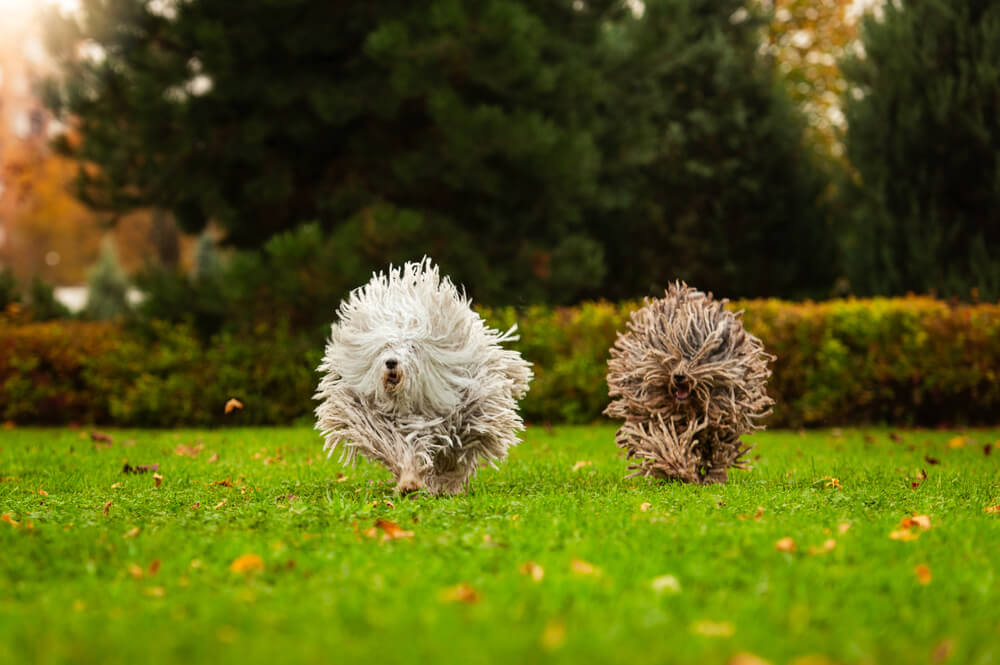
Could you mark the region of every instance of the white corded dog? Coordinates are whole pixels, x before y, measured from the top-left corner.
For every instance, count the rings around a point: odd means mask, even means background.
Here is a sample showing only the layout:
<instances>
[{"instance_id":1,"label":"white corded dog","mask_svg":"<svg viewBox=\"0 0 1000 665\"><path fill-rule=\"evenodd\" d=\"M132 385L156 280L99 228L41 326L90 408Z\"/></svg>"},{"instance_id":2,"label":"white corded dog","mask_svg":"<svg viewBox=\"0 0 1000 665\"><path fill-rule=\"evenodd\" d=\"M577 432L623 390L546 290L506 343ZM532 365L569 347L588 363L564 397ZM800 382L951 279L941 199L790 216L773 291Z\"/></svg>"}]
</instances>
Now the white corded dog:
<instances>
[{"instance_id":1,"label":"white corded dog","mask_svg":"<svg viewBox=\"0 0 1000 665\"><path fill-rule=\"evenodd\" d=\"M502 348L501 343L516 340L516 325L504 334L488 327L470 305L470 300L426 258L376 275L342 302L319 371L324 374L315 397L323 402L316 408L317 424L330 454L340 445L342 462L354 462L358 454L381 463L393 473L401 494L423 489L432 494L462 492L483 459L492 465L506 457L509 447L516 444L523 424L515 402L525 394L532 376L530 366L517 351Z\"/></svg>"}]
</instances>

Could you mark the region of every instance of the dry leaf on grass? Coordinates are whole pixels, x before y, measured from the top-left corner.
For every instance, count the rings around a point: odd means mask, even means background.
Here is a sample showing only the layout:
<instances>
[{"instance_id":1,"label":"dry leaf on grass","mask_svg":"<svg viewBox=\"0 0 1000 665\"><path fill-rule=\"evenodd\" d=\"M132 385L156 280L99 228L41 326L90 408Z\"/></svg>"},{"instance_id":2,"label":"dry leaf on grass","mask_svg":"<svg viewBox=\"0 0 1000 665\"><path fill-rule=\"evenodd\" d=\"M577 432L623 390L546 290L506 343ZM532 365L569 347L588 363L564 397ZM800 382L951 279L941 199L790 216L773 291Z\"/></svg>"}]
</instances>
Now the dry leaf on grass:
<instances>
[{"instance_id":1,"label":"dry leaf on grass","mask_svg":"<svg viewBox=\"0 0 1000 665\"><path fill-rule=\"evenodd\" d=\"M836 541L831 538L826 540L825 540L823 544L819 546L809 547L809 553L813 555L824 554L829 552L836 548Z\"/></svg>"},{"instance_id":2,"label":"dry leaf on grass","mask_svg":"<svg viewBox=\"0 0 1000 665\"><path fill-rule=\"evenodd\" d=\"M104 504L103 509L103 513L104 515L108 515L110 511L110 509L113 503L113 500L109 500Z\"/></svg>"},{"instance_id":3,"label":"dry leaf on grass","mask_svg":"<svg viewBox=\"0 0 1000 665\"><path fill-rule=\"evenodd\" d=\"M796 552L796 544L793 538L789 537L785 537L775 542L775 550L784 552L791 553Z\"/></svg>"},{"instance_id":4,"label":"dry leaf on grass","mask_svg":"<svg viewBox=\"0 0 1000 665\"><path fill-rule=\"evenodd\" d=\"M914 568L914 572L920 584L925 585L929 584L932 579L931 569L925 564L919 564Z\"/></svg>"},{"instance_id":5,"label":"dry leaf on grass","mask_svg":"<svg viewBox=\"0 0 1000 665\"><path fill-rule=\"evenodd\" d=\"M839 479L832 477L827 477L828 482L825 483L825 487L832 487L839 490L842 489L841 483L840 483Z\"/></svg>"},{"instance_id":6,"label":"dry leaf on grass","mask_svg":"<svg viewBox=\"0 0 1000 665\"><path fill-rule=\"evenodd\" d=\"M580 460L582 461L578 461L573 465L572 470L574 472L578 471L584 467L592 465L592 461L584 461Z\"/></svg>"},{"instance_id":7,"label":"dry leaf on grass","mask_svg":"<svg viewBox=\"0 0 1000 665\"><path fill-rule=\"evenodd\" d=\"M923 482L927 479L927 474L926 470L921 469L921 472L917 476L915 480L911 482L911 489L916 489L920 487Z\"/></svg>"},{"instance_id":8,"label":"dry leaf on grass","mask_svg":"<svg viewBox=\"0 0 1000 665\"><path fill-rule=\"evenodd\" d=\"M480 594L468 584L462 583L455 586L444 589L440 592L440 599L445 602L459 602L471 604L476 603L480 600Z\"/></svg>"},{"instance_id":9,"label":"dry leaf on grass","mask_svg":"<svg viewBox=\"0 0 1000 665\"><path fill-rule=\"evenodd\" d=\"M218 453L214 453L207 459L207 463L214 463L218 461L219 457Z\"/></svg>"},{"instance_id":10,"label":"dry leaf on grass","mask_svg":"<svg viewBox=\"0 0 1000 665\"><path fill-rule=\"evenodd\" d=\"M227 500L223 499L213 507L217 509L221 508L227 504Z\"/></svg>"},{"instance_id":11,"label":"dry leaf on grass","mask_svg":"<svg viewBox=\"0 0 1000 665\"><path fill-rule=\"evenodd\" d=\"M39 488L38 490L38 494L41 496L49 496L48 492L43 489Z\"/></svg>"},{"instance_id":12,"label":"dry leaf on grass","mask_svg":"<svg viewBox=\"0 0 1000 665\"><path fill-rule=\"evenodd\" d=\"M949 660L954 650L954 640L946 639L940 642L935 648L932 654L932 661L937 664L944 663Z\"/></svg>"},{"instance_id":13,"label":"dry leaf on grass","mask_svg":"<svg viewBox=\"0 0 1000 665\"><path fill-rule=\"evenodd\" d=\"M581 576L600 576L601 572L599 568L588 562L580 559L575 558L570 561L570 569L573 574Z\"/></svg>"},{"instance_id":14,"label":"dry leaf on grass","mask_svg":"<svg viewBox=\"0 0 1000 665\"><path fill-rule=\"evenodd\" d=\"M175 454L182 456L196 457L201 453L204 448L203 444L199 442L195 442L193 445L183 444L178 444L175 450Z\"/></svg>"},{"instance_id":15,"label":"dry leaf on grass","mask_svg":"<svg viewBox=\"0 0 1000 665\"><path fill-rule=\"evenodd\" d=\"M643 512L647 512L652 506L653 505L649 502L645 502L640 505L640 510Z\"/></svg>"},{"instance_id":16,"label":"dry leaf on grass","mask_svg":"<svg viewBox=\"0 0 1000 665\"><path fill-rule=\"evenodd\" d=\"M232 572L245 574L263 571L265 566L263 560L259 555L253 554L245 554L233 560L230 566Z\"/></svg>"},{"instance_id":17,"label":"dry leaf on grass","mask_svg":"<svg viewBox=\"0 0 1000 665\"><path fill-rule=\"evenodd\" d=\"M735 632L735 628L733 624L729 622L718 622L707 620L701 620L693 623L691 627L691 632L695 634L710 637L718 637L727 638L732 636Z\"/></svg>"},{"instance_id":18,"label":"dry leaf on grass","mask_svg":"<svg viewBox=\"0 0 1000 665\"><path fill-rule=\"evenodd\" d=\"M938 465L941 463L939 459L929 456L931 455L926 455L925 454L924 459L929 465Z\"/></svg>"},{"instance_id":19,"label":"dry leaf on grass","mask_svg":"<svg viewBox=\"0 0 1000 665\"><path fill-rule=\"evenodd\" d=\"M0 520L12 526L17 527L19 524L19 522L14 520L9 513L4 513L0 516Z\"/></svg>"},{"instance_id":20,"label":"dry leaf on grass","mask_svg":"<svg viewBox=\"0 0 1000 665\"><path fill-rule=\"evenodd\" d=\"M219 480L212 483L217 486L230 487L234 487L230 477L228 477L224 480Z\"/></svg>"},{"instance_id":21,"label":"dry leaf on grass","mask_svg":"<svg viewBox=\"0 0 1000 665\"><path fill-rule=\"evenodd\" d=\"M519 568L519 572L530 577L534 582L541 582L544 577L544 571L543 567L533 561L528 561Z\"/></svg>"},{"instance_id":22,"label":"dry leaf on grass","mask_svg":"<svg viewBox=\"0 0 1000 665\"><path fill-rule=\"evenodd\" d=\"M728 661L727 665L771 665L770 661L765 660L749 652L740 652L733 655L733 657Z\"/></svg>"},{"instance_id":23,"label":"dry leaf on grass","mask_svg":"<svg viewBox=\"0 0 1000 665\"><path fill-rule=\"evenodd\" d=\"M909 529L898 529L890 532L889 537L891 539L903 541L909 541L916 540L919 536L919 532L915 532Z\"/></svg>"},{"instance_id":24,"label":"dry leaf on grass","mask_svg":"<svg viewBox=\"0 0 1000 665\"><path fill-rule=\"evenodd\" d=\"M1000 513L1000 504L992 506L990 506L985 508L983 512L990 513Z\"/></svg>"},{"instance_id":25,"label":"dry leaf on grass","mask_svg":"<svg viewBox=\"0 0 1000 665\"><path fill-rule=\"evenodd\" d=\"M140 474L152 471L158 471L159 466L158 464L146 465L140 465L132 466L126 462L123 467L122 473L127 474Z\"/></svg>"},{"instance_id":26,"label":"dry leaf on grass","mask_svg":"<svg viewBox=\"0 0 1000 665\"><path fill-rule=\"evenodd\" d=\"M846 522L839 524L837 529L839 534L843 535L851 528L851 524Z\"/></svg>"},{"instance_id":27,"label":"dry leaf on grass","mask_svg":"<svg viewBox=\"0 0 1000 665\"><path fill-rule=\"evenodd\" d=\"M392 539L402 539L414 537L414 532L404 530L397 524L388 520L380 519L375 522L375 527L379 529L383 532L383 540Z\"/></svg>"},{"instance_id":28,"label":"dry leaf on grass","mask_svg":"<svg viewBox=\"0 0 1000 665\"><path fill-rule=\"evenodd\" d=\"M93 431L89 433L89 435L91 440L97 443L101 443L109 445L113 444L113 438L109 435L105 433L97 431Z\"/></svg>"},{"instance_id":29,"label":"dry leaf on grass","mask_svg":"<svg viewBox=\"0 0 1000 665\"><path fill-rule=\"evenodd\" d=\"M543 649L550 651L560 648L565 643L566 637L566 626L564 622L559 620L549 620L540 638L540 643Z\"/></svg>"},{"instance_id":30,"label":"dry leaf on grass","mask_svg":"<svg viewBox=\"0 0 1000 665\"><path fill-rule=\"evenodd\" d=\"M910 528L917 527L924 531L931 528L930 518L926 515L916 515L914 516L905 518L901 521L900 526L902 528Z\"/></svg>"},{"instance_id":31,"label":"dry leaf on grass","mask_svg":"<svg viewBox=\"0 0 1000 665\"><path fill-rule=\"evenodd\" d=\"M650 585L654 592L659 593L679 593L681 590L681 586L678 579L673 575L667 575L657 576L652 580Z\"/></svg>"},{"instance_id":32,"label":"dry leaf on grass","mask_svg":"<svg viewBox=\"0 0 1000 665\"><path fill-rule=\"evenodd\" d=\"M158 473L154 473L153 475L154 483L154 487L159 488L162 483L163 477L162 475Z\"/></svg>"},{"instance_id":33,"label":"dry leaf on grass","mask_svg":"<svg viewBox=\"0 0 1000 665\"><path fill-rule=\"evenodd\" d=\"M348 480L349 478L350 477L342 473L338 472L336 478L336 482L344 482Z\"/></svg>"},{"instance_id":34,"label":"dry leaf on grass","mask_svg":"<svg viewBox=\"0 0 1000 665\"><path fill-rule=\"evenodd\" d=\"M128 574L134 579L142 579L144 575L144 572L142 568L136 564L133 563L128 566Z\"/></svg>"},{"instance_id":35,"label":"dry leaf on grass","mask_svg":"<svg viewBox=\"0 0 1000 665\"><path fill-rule=\"evenodd\" d=\"M762 518L765 508L758 506L756 512L752 515L738 515L737 518L741 520L745 520L749 518L758 521Z\"/></svg>"},{"instance_id":36,"label":"dry leaf on grass","mask_svg":"<svg viewBox=\"0 0 1000 665\"><path fill-rule=\"evenodd\" d=\"M138 536L140 532L140 527L134 527L128 531L123 535L123 539L127 539L134 538Z\"/></svg>"},{"instance_id":37,"label":"dry leaf on grass","mask_svg":"<svg viewBox=\"0 0 1000 665\"><path fill-rule=\"evenodd\" d=\"M956 436L949 440L947 444L949 448L960 448L965 446L967 441L966 437L962 436Z\"/></svg>"},{"instance_id":38,"label":"dry leaf on grass","mask_svg":"<svg viewBox=\"0 0 1000 665\"><path fill-rule=\"evenodd\" d=\"M243 403L239 400L235 398L231 398L225 403L224 412L226 414L228 414L235 410L243 408Z\"/></svg>"}]
</instances>

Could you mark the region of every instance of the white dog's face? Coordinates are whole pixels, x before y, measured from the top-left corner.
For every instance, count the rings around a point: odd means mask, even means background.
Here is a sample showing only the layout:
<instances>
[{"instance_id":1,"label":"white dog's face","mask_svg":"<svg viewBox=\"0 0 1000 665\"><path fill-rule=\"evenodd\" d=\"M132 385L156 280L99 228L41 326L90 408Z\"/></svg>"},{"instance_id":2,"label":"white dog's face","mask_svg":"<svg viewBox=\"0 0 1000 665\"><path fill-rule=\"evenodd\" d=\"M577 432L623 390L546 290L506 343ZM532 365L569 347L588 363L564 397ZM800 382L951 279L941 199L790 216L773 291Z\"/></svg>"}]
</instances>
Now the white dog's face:
<instances>
[{"instance_id":1,"label":"white dog's face","mask_svg":"<svg viewBox=\"0 0 1000 665\"><path fill-rule=\"evenodd\" d=\"M376 358L377 370L381 375L381 388L387 396L393 396L405 390L406 383L412 363L413 346L405 343L390 345Z\"/></svg>"}]
</instances>

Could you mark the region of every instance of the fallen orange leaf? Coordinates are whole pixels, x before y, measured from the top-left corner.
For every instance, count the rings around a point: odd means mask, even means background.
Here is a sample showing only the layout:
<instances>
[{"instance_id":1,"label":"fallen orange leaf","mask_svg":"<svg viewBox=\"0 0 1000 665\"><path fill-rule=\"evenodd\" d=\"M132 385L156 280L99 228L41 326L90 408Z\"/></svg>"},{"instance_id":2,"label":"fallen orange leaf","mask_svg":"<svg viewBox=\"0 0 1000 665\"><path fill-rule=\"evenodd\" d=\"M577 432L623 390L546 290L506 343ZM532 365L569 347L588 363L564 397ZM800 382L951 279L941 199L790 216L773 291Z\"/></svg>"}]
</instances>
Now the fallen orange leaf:
<instances>
[{"instance_id":1,"label":"fallen orange leaf","mask_svg":"<svg viewBox=\"0 0 1000 665\"><path fill-rule=\"evenodd\" d=\"M1000 504L992 506L990 506L985 508L983 512L990 513L1000 513Z\"/></svg>"},{"instance_id":2,"label":"fallen orange leaf","mask_svg":"<svg viewBox=\"0 0 1000 665\"><path fill-rule=\"evenodd\" d=\"M230 566L230 571L238 573L249 573L262 571L265 568L263 559L259 556L255 554L245 554L235 559Z\"/></svg>"},{"instance_id":3,"label":"fallen orange leaf","mask_svg":"<svg viewBox=\"0 0 1000 665\"><path fill-rule=\"evenodd\" d=\"M110 511L110 509L113 503L113 500L109 500L104 504L103 509L103 513L104 515L108 515Z\"/></svg>"},{"instance_id":4,"label":"fallen orange leaf","mask_svg":"<svg viewBox=\"0 0 1000 665\"><path fill-rule=\"evenodd\" d=\"M796 551L796 544L794 540L790 537L786 537L779 540L775 543L775 549L778 551L792 553Z\"/></svg>"},{"instance_id":5,"label":"fallen orange leaf","mask_svg":"<svg viewBox=\"0 0 1000 665\"><path fill-rule=\"evenodd\" d=\"M441 600L445 602L461 602L470 604L477 603L480 598L479 593L469 585L462 583L452 587L448 588L441 591L440 596Z\"/></svg>"},{"instance_id":6,"label":"fallen orange leaf","mask_svg":"<svg viewBox=\"0 0 1000 665\"><path fill-rule=\"evenodd\" d=\"M117 489L122 487L122 485L120 482L116 482L110 486L112 490L113 489Z\"/></svg>"},{"instance_id":7,"label":"fallen orange leaf","mask_svg":"<svg viewBox=\"0 0 1000 665\"><path fill-rule=\"evenodd\" d=\"M213 507L216 509L219 509L227 504L227 500L223 499Z\"/></svg>"},{"instance_id":8,"label":"fallen orange leaf","mask_svg":"<svg viewBox=\"0 0 1000 665\"><path fill-rule=\"evenodd\" d=\"M134 579L142 579L144 575L142 568L136 564L133 563L128 566L128 574Z\"/></svg>"},{"instance_id":9,"label":"fallen orange leaf","mask_svg":"<svg viewBox=\"0 0 1000 665\"><path fill-rule=\"evenodd\" d=\"M396 539L411 538L414 536L414 532L404 530L397 524L388 520L380 519L375 522L375 527L383 531L383 540L388 539Z\"/></svg>"},{"instance_id":10,"label":"fallen orange leaf","mask_svg":"<svg viewBox=\"0 0 1000 665\"><path fill-rule=\"evenodd\" d=\"M842 489L841 483L840 483L839 479L830 476L828 481L825 485L825 487L832 487L836 489Z\"/></svg>"},{"instance_id":11,"label":"fallen orange leaf","mask_svg":"<svg viewBox=\"0 0 1000 665\"><path fill-rule=\"evenodd\" d=\"M41 496L47 496L49 495L48 492L43 489L40 488L37 493Z\"/></svg>"},{"instance_id":12,"label":"fallen orange leaf","mask_svg":"<svg viewBox=\"0 0 1000 665\"><path fill-rule=\"evenodd\" d=\"M584 467L592 465L592 461L577 461L572 468L573 473L574 472L578 471Z\"/></svg>"},{"instance_id":13,"label":"fallen orange leaf","mask_svg":"<svg viewBox=\"0 0 1000 665\"><path fill-rule=\"evenodd\" d=\"M162 483L163 477L161 474L157 473L154 472L153 476L154 482L154 487L159 487Z\"/></svg>"},{"instance_id":14,"label":"fallen orange leaf","mask_svg":"<svg viewBox=\"0 0 1000 665\"><path fill-rule=\"evenodd\" d=\"M923 515L916 515L914 516L905 518L901 521L900 526L902 528L918 527L923 530L930 529L931 525L929 516Z\"/></svg>"},{"instance_id":15,"label":"fallen orange leaf","mask_svg":"<svg viewBox=\"0 0 1000 665\"><path fill-rule=\"evenodd\" d=\"M570 565L571 572L577 575L584 576L600 576L601 572L599 568L588 562L580 559L575 558L571 560Z\"/></svg>"},{"instance_id":16,"label":"fallen orange leaf","mask_svg":"<svg viewBox=\"0 0 1000 665\"><path fill-rule=\"evenodd\" d=\"M528 561L519 568L519 572L529 576L534 582L541 582L544 577L544 569L538 564L533 561Z\"/></svg>"},{"instance_id":17,"label":"fallen orange leaf","mask_svg":"<svg viewBox=\"0 0 1000 665\"><path fill-rule=\"evenodd\" d=\"M836 546L836 541L831 538L825 541L821 546L815 547L810 547L809 552L813 555L822 554L827 553L833 550Z\"/></svg>"},{"instance_id":18,"label":"fallen orange leaf","mask_svg":"<svg viewBox=\"0 0 1000 665\"><path fill-rule=\"evenodd\" d=\"M851 523L840 523L838 526L838 531L841 535L846 533L851 527Z\"/></svg>"},{"instance_id":19,"label":"fallen orange leaf","mask_svg":"<svg viewBox=\"0 0 1000 665\"><path fill-rule=\"evenodd\" d=\"M909 541L916 540L919 536L919 532L915 532L910 529L901 529L892 531L889 535L890 539L905 541Z\"/></svg>"},{"instance_id":20,"label":"fallen orange leaf","mask_svg":"<svg viewBox=\"0 0 1000 665\"><path fill-rule=\"evenodd\" d=\"M645 502L640 505L640 510L643 512L647 512L652 506L653 505L649 502Z\"/></svg>"},{"instance_id":21,"label":"fallen orange leaf","mask_svg":"<svg viewBox=\"0 0 1000 665\"><path fill-rule=\"evenodd\" d=\"M8 524L15 527L19 525L19 522L15 521L9 514L5 513L0 516L0 521L6 522Z\"/></svg>"},{"instance_id":22,"label":"fallen orange leaf","mask_svg":"<svg viewBox=\"0 0 1000 665\"><path fill-rule=\"evenodd\" d=\"M224 480L215 481L213 484L217 486L230 487L234 487L230 477L228 477Z\"/></svg>"},{"instance_id":23,"label":"fallen orange leaf","mask_svg":"<svg viewBox=\"0 0 1000 665\"><path fill-rule=\"evenodd\" d=\"M762 517L764 513L765 509L759 506L756 511L752 516L744 515L737 515L738 519L744 520L749 517L755 520L755 521L759 521Z\"/></svg>"},{"instance_id":24,"label":"fallen orange leaf","mask_svg":"<svg viewBox=\"0 0 1000 665\"><path fill-rule=\"evenodd\" d=\"M926 585L930 583L932 579L931 569L925 564L919 564L913 569L918 580L922 585Z\"/></svg>"},{"instance_id":25,"label":"fallen orange leaf","mask_svg":"<svg viewBox=\"0 0 1000 665\"><path fill-rule=\"evenodd\" d=\"M338 472L336 478L336 482L344 482L348 480L349 478L350 477L342 473Z\"/></svg>"},{"instance_id":26,"label":"fallen orange leaf","mask_svg":"<svg viewBox=\"0 0 1000 665\"><path fill-rule=\"evenodd\" d=\"M960 448L966 446L966 437L962 436L956 436L947 442L948 447L953 448Z\"/></svg>"},{"instance_id":27,"label":"fallen orange leaf","mask_svg":"<svg viewBox=\"0 0 1000 665\"><path fill-rule=\"evenodd\" d=\"M193 445L183 444L178 444L175 450L175 454L182 456L197 457L202 451L204 447L199 441Z\"/></svg>"},{"instance_id":28,"label":"fallen orange leaf","mask_svg":"<svg viewBox=\"0 0 1000 665\"><path fill-rule=\"evenodd\" d=\"M207 459L207 463L214 463L218 461L219 457L218 453L214 453Z\"/></svg>"},{"instance_id":29,"label":"fallen orange leaf","mask_svg":"<svg viewBox=\"0 0 1000 665\"><path fill-rule=\"evenodd\" d=\"M140 532L139 527L134 527L123 535L124 539L134 538L138 536Z\"/></svg>"},{"instance_id":30,"label":"fallen orange leaf","mask_svg":"<svg viewBox=\"0 0 1000 665\"><path fill-rule=\"evenodd\" d=\"M235 398L230 398L225 404L224 410L225 414L228 414L234 410L243 408L243 403L239 400Z\"/></svg>"}]
</instances>

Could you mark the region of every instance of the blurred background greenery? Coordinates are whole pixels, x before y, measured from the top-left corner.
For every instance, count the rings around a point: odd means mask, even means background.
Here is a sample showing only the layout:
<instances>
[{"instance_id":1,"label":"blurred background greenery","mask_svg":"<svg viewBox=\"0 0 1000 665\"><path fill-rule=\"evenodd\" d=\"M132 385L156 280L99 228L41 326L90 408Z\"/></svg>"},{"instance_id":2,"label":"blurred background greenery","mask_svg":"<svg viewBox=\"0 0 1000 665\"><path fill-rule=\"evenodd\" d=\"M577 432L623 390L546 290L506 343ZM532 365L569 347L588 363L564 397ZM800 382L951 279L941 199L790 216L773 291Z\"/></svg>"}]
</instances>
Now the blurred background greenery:
<instances>
[{"instance_id":1,"label":"blurred background greenery","mask_svg":"<svg viewBox=\"0 0 1000 665\"><path fill-rule=\"evenodd\" d=\"M67 318L120 321L132 334L156 337L174 324L204 347L280 333L305 348L318 349L341 297L385 265L430 255L479 302L491 308L574 305L590 301L632 302L677 279L730 298L799 300L925 294L973 305L1000 300L1000 7L987 0L556 0L431 0L427 3L290 0L51 0L41 3L0 0L0 308L11 323Z\"/></svg>"}]
</instances>

